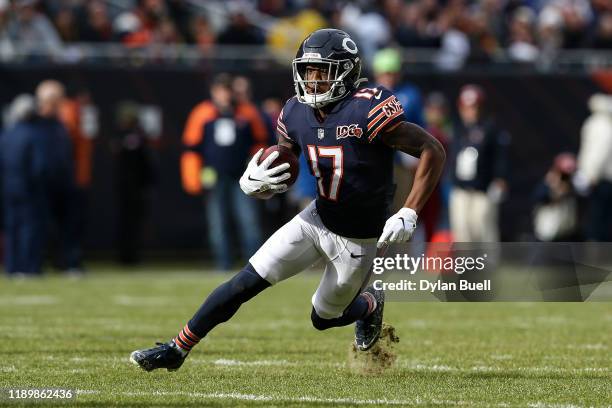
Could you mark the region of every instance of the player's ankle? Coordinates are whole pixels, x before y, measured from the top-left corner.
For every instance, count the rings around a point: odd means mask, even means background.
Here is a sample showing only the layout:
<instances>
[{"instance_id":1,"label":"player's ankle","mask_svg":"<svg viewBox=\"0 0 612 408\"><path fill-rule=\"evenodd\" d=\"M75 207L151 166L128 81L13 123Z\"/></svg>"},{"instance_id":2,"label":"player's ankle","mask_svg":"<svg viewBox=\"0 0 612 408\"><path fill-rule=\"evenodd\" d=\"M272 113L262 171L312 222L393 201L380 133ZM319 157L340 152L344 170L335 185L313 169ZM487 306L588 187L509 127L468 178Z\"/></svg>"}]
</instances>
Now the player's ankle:
<instances>
[{"instance_id":1,"label":"player's ankle","mask_svg":"<svg viewBox=\"0 0 612 408\"><path fill-rule=\"evenodd\" d=\"M196 335L192 332L187 323L176 337L172 340L177 350L185 357L191 350L201 339L200 337Z\"/></svg>"},{"instance_id":2,"label":"player's ankle","mask_svg":"<svg viewBox=\"0 0 612 408\"><path fill-rule=\"evenodd\" d=\"M376 310L377 306L377 301L375 297L371 293L367 292L364 292L360 295L365 298L368 303L368 307L366 312L364 318L367 317Z\"/></svg>"},{"instance_id":3,"label":"player's ankle","mask_svg":"<svg viewBox=\"0 0 612 408\"><path fill-rule=\"evenodd\" d=\"M180 353L182 357L186 357L189 353L189 350L187 350L183 348L173 339L172 341L173 347L176 351Z\"/></svg>"}]
</instances>

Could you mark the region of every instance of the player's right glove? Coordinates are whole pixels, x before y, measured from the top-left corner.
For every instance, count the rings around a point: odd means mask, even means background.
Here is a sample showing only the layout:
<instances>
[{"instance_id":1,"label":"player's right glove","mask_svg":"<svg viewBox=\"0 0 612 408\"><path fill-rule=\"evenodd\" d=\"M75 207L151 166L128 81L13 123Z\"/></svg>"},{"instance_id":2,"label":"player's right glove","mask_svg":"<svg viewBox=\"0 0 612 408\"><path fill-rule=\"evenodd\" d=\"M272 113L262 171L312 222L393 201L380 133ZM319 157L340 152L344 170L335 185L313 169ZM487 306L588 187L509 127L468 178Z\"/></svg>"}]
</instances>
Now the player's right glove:
<instances>
[{"instance_id":1,"label":"player's right glove","mask_svg":"<svg viewBox=\"0 0 612 408\"><path fill-rule=\"evenodd\" d=\"M273 168L269 168L273 161L279 156L279 152L275 151L268 156L263 162L258 164L259 159L262 155L265 149L260 149L251 159L246 169L239 182L240 186L244 193L250 196L259 193L267 192L282 193L288 189L287 184L279 184L290 178L290 174L287 172L280 174L291 166L287 162Z\"/></svg>"}]
</instances>

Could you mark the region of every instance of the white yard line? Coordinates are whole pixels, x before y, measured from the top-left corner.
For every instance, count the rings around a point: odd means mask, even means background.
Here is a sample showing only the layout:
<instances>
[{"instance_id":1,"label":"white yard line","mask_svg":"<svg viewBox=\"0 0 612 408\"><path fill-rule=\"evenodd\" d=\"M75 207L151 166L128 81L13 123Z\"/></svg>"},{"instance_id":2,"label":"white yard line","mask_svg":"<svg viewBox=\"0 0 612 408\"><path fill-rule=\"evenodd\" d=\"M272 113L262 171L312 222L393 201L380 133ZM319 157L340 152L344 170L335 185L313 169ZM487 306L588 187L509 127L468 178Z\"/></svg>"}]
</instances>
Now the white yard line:
<instances>
[{"instance_id":1,"label":"white yard line","mask_svg":"<svg viewBox=\"0 0 612 408\"><path fill-rule=\"evenodd\" d=\"M433 360L420 361L399 359L395 364L396 368L427 372L467 373L488 372L498 373L513 372L559 374L610 373L610 369L606 367L593 367L567 368L548 366L520 367L506 367L486 365L475 365L463 367L457 367L441 364L433 363ZM190 357L186 362L192 364L213 366L238 369L246 367L266 366L287 367L304 366L342 369L347 368L347 364L343 362L329 362L323 363L316 361L260 360L212 359L206 358ZM128 359L121 357L88 357L76 356L69 359L75 363L101 362L128 363Z\"/></svg>"},{"instance_id":2,"label":"white yard line","mask_svg":"<svg viewBox=\"0 0 612 408\"><path fill-rule=\"evenodd\" d=\"M562 404L538 402L516 404L503 402L495 404L474 401L429 399L425 399L416 397L412 400L385 399L332 398L311 396L291 397L239 393L233 392L229 393L219 392L210 393L181 391L160 391L152 392L130 391L128 392L114 392L113 395L119 395L131 397L170 396L179 396L202 399L226 399L244 401L266 402L281 403L313 403L340 404L382 406L417 406L424 405L429 406L433 405L446 406L474 406L489 407L493 406L501 408L524 406L532 408L582 408L584 407L572 404ZM102 393L96 390L77 390L77 394L82 395L98 395Z\"/></svg>"},{"instance_id":3,"label":"white yard line","mask_svg":"<svg viewBox=\"0 0 612 408\"><path fill-rule=\"evenodd\" d=\"M412 400L382 399L331 398L319 397L310 396L290 397L250 394L214 392L216 393L207 393L180 391L174 392L157 392L153 393L141 392L123 392L119 394L127 396L149 396L153 395L166 396L183 396L196 398L221 399L228 399L244 401L270 402L309 403L347 404L356 405L371 405L375 406L388 405L398 405L402 406L411 405L441 405L445 406L454 405L469 405L469 402L459 401L452 401L422 400L418 399Z\"/></svg>"},{"instance_id":4,"label":"white yard line","mask_svg":"<svg viewBox=\"0 0 612 408\"><path fill-rule=\"evenodd\" d=\"M98 390L85 390L77 389L76 392L79 395L93 395L100 394L102 393Z\"/></svg>"},{"instance_id":5,"label":"white yard line","mask_svg":"<svg viewBox=\"0 0 612 408\"><path fill-rule=\"evenodd\" d=\"M286 360L262 360L244 361L225 359L219 359L211 362L215 365L228 366L294 366L298 364L295 362L289 362Z\"/></svg>"},{"instance_id":6,"label":"white yard line","mask_svg":"<svg viewBox=\"0 0 612 408\"><path fill-rule=\"evenodd\" d=\"M551 404L540 402L534 402L536 403L531 403L527 404L527 407L532 408L581 408L583 407L577 405L571 404Z\"/></svg>"},{"instance_id":7,"label":"white yard line","mask_svg":"<svg viewBox=\"0 0 612 408\"><path fill-rule=\"evenodd\" d=\"M175 301L175 299L168 297L163 297L159 296L155 297L151 297L122 295L117 295L113 297L114 303L118 305L125 306L154 306L167 305Z\"/></svg>"},{"instance_id":8,"label":"white yard line","mask_svg":"<svg viewBox=\"0 0 612 408\"><path fill-rule=\"evenodd\" d=\"M432 365L412 362L408 361L398 361L397 366L413 370L424 371L465 373L474 372L511 372L515 371L524 372L560 374L596 373L606 373L610 372L610 368L602 367L564 368L547 366L535 367L503 367L480 365L460 368L437 364Z\"/></svg>"},{"instance_id":9,"label":"white yard line","mask_svg":"<svg viewBox=\"0 0 612 408\"><path fill-rule=\"evenodd\" d=\"M597 344L586 344L568 345L567 348L570 349L574 349L593 350L604 350L608 349L608 346L604 344L600 343L595 343Z\"/></svg>"},{"instance_id":10,"label":"white yard line","mask_svg":"<svg viewBox=\"0 0 612 408\"><path fill-rule=\"evenodd\" d=\"M40 295L18 296L13 296L9 295L0 298L0 305L19 306L27 306L50 305L57 304L60 300L54 296Z\"/></svg>"}]
</instances>

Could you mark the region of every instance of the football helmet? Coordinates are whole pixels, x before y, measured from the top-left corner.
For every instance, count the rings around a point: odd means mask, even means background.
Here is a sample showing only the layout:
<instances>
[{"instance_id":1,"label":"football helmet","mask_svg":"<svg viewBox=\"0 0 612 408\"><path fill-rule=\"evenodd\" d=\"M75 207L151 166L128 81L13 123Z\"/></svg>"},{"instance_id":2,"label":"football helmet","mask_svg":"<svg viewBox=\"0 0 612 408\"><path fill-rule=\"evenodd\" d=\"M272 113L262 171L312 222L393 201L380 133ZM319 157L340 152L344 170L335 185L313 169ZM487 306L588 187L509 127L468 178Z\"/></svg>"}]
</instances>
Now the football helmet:
<instances>
[{"instance_id":1,"label":"football helmet","mask_svg":"<svg viewBox=\"0 0 612 408\"><path fill-rule=\"evenodd\" d=\"M355 89L359 82L361 71L361 60L357 45L346 32L336 29L320 29L309 35L301 44L293 61L292 66L295 90L298 101L314 108L320 108L333 102L339 101ZM308 79L307 70L314 68L320 71L319 79ZM329 88L320 93L321 88Z\"/></svg>"}]
</instances>

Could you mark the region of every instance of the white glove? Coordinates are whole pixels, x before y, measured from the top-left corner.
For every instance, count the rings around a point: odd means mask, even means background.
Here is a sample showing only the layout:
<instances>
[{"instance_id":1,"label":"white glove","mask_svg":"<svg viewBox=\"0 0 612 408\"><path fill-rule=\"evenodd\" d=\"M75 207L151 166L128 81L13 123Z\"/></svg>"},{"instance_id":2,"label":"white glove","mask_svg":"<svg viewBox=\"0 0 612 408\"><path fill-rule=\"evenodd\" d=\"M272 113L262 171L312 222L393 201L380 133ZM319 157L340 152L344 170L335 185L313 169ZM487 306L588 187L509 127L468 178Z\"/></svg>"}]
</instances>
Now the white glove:
<instances>
[{"instance_id":1,"label":"white glove","mask_svg":"<svg viewBox=\"0 0 612 408\"><path fill-rule=\"evenodd\" d=\"M246 169L239 182L240 186L244 193L250 196L255 194L269 191L275 193L281 193L287 190L287 184L278 184L290 178L290 175L287 171L279 176L277 175L286 170L290 167L290 163L284 163L269 170L271 164L280 154L276 151L270 154L262 163L258 164L259 159L262 155L265 149L260 149L251 159Z\"/></svg>"},{"instance_id":2,"label":"white glove","mask_svg":"<svg viewBox=\"0 0 612 408\"><path fill-rule=\"evenodd\" d=\"M414 210L409 208L401 208L398 212L387 220L384 227L383 232L377 243L377 248L380 248L386 244L406 242L411 238L415 230L418 216Z\"/></svg>"}]
</instances>

